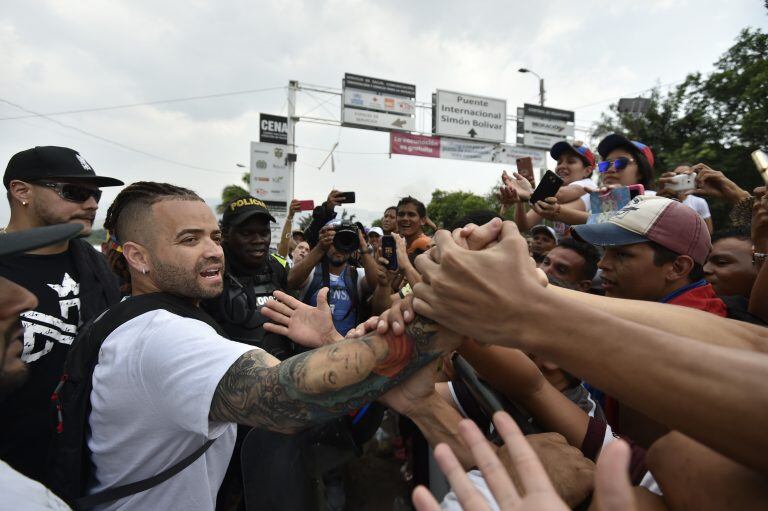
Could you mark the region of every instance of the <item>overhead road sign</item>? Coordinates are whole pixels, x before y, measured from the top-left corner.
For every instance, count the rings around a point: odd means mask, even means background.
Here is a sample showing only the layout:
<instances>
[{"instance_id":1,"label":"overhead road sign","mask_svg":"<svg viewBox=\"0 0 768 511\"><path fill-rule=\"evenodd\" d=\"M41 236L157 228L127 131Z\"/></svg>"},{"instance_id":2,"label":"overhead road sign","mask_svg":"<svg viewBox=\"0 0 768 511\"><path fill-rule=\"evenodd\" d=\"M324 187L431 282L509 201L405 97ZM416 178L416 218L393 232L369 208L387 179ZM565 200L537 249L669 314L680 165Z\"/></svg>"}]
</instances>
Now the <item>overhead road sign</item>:
<instances>
[{"instance_id":1,"label":"overhead road sign","mask_svg":"<svg viewBox=\"0 0 768 511\"><path fill-rule=\"evenodd\" d=\"M467 139L503 143L506 139L506 101L499 99L469 94L441 90L437 90L433 97L433 132L438 135Z\"/></svg>"},{"instance_id":2,"label":"overhead road sign","mask_svg":"<svg viewBox=\"0 0 768 511\"><path fill-rule=\"evenodd\" d=\"M344 108L342 114L342 122L343 126L359 127L386 130L415 131L415 118L410 116L392 114L390 113L367 110L362 110L351 108Z\"/></svg>"},{"instance_id":3,"label":"overhead road sign","mask_svg":"<svg viewBox=\"0 0 768 511\"><path fill-rule=\"evenodd\" d=\"M344 88L350 88L373 92L377 94L401 96L401 97L416 98L416 89L415 85L400 82L346 73L343 84Z\"/></svg>"},{"instance_id":4,"label":"overhead road sign","mask_svg":"<svg viewBox=\"0 0 768 511\"><path fill-rule=\"evenodd\" d=\"M549 135L529 132L524 132L523 144L528 147L543 149L548 150L556 143L565 140L564 136Z\"/></svg>"},{"instance_id":5,"label":"overhead road sign","mask_svg":"<svg viewBox=\"0 0 768 511\"><path fill-rule=\"evenodd\" d=\"M259 126L260 142L263 142L287 145L288 126L287 125L287 117L273 115L261 113Z\"/></svg>"},{"instance_id":6,"label":"overhead road sign","mask_svg":"<svg viewBox=\"0 0 768 511\"><path fill-rule=\"evenodd\" d=\"M344 107L373 110L405 115L413 115L415 112L415 99L387 94L380 94L346 87L343 93Z\"/></svg>"},{"instance_id":7,"label":"overhead road sign","mask_svg":"<svg viewBox=\"0 0 768 511\"><path fill-rule=\"evenodd\" d=\"M524 117L523 124L523 132L533 132L541 134L557 136L561 137L563 139L574 136L574 126L564 121L531 117Z\"/></svg>"},{"instance_id":8,"label":"overhead road sign","mask_svg":"<svg viewBox=\"0 0 768 511\"><path fill-rule=\"evenodd\" d=\"M575 118L575 112L553 108L530 104L524 104L523 113L525 117L534 117L546 119L566 121L569 122L574 122Z\"/></svg>"}]
</instances>

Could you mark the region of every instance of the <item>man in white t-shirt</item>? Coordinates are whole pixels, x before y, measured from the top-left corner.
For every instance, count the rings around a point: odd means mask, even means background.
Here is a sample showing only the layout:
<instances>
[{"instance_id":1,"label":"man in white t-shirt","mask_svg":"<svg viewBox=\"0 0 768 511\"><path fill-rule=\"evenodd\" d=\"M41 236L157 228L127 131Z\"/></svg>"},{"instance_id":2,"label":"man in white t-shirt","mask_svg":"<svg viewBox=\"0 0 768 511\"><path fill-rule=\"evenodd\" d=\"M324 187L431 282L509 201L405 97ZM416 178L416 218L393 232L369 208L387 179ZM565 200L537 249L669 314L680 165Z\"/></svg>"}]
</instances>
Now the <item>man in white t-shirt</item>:
<instances>
[{"instance_id":1,"label":"man in white t-shirt","mask_svg":"<svg viewBox=\"0 0 768 511\"><path fill-rule=\"evenodd\" d=\"M103 509L153 509L214 510L217 492L233 450L237 423L290 433L353 410L383 393L413 372L457 344L458 339L448 333L439 335L435 324L416 318L417 326L401 333L373 334L361 339L344 340L280 362L259 348L226 340L205 322L161 309L147 312L118 326L103 342L92 380L89 448L94 469L90 494L149 478L178 463L211 439L217 439L203 455L175 476L152 488L108 504ZM132 295L159 293L197 305L201 299L215 297L222 290L223 254L220 244L221 232L209 207L192 191L166 184L141 182L124 188L110 208L104 225L116 236L128 269ZM315 335L317 326L308 321L297 321L286 334L300 343L306 330Z\"/></svg>"}]
</instances>

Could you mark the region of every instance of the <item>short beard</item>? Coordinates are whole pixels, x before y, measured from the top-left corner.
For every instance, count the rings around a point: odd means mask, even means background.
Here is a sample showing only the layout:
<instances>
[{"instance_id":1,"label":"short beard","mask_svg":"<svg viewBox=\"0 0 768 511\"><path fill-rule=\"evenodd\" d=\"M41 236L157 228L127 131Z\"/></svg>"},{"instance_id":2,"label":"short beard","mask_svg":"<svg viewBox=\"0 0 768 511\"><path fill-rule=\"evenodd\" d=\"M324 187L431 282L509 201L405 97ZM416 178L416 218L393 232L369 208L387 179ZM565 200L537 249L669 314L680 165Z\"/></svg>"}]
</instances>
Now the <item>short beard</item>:
<instances>
[{"instance_id":1,"label":"short beard","mask_svg":"<svg viewBox=\"0 0 768 511\"><path fill-rule=\"evenodd\" d=\"M224 263L216 257L202 262L196 266L193 274L190 274L189 270L154 259L152 263L155 284L164 292L178 296L195 300L202 300L217 297L223 292L223 283L216 288L205 288L199 284L196 277L205 266L213 262L218 263Z\"/></svg>"}]
</instances>

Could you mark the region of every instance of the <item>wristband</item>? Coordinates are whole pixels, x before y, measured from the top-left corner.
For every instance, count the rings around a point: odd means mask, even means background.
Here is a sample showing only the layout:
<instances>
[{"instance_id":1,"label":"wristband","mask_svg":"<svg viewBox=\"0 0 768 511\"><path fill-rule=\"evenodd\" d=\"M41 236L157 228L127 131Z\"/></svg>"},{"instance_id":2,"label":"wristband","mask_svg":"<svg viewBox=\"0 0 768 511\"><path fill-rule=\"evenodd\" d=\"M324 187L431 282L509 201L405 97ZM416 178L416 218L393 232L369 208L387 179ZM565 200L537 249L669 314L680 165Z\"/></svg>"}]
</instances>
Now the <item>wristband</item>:
<instances>
[{"instance_id":1,"label":"wristband","mask_svg":"<svg viewBox=\"0 0 768 511\"><path fill-rule=\"evenodd\" d=\"M359 249L360 254L371 254L373 253L373 249L371 245L368 245L367 248L363 249L364 248Z\"/></svg>"}]
</instances>

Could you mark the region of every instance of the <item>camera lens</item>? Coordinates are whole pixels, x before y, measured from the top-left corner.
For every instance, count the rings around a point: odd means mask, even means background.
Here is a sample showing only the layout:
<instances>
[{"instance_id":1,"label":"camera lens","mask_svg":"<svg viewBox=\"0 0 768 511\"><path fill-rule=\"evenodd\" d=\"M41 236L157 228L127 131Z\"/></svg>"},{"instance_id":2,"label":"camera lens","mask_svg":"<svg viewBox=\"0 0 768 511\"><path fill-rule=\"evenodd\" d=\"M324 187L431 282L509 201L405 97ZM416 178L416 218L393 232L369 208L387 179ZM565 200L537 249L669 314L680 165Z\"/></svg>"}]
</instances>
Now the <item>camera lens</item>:
<instances>
[{"instance_id":1,"label":"camera lens","mask_svg":"<svg viewBox=\"0 0 768 511\"><path fill-rule=\"evenodd\" d=\"M334 227L336 231L333 242L335 248L340 252L351 253L359 249L359 244L358 229L356 225L347 221L343 221Z\"/></svg>"}]
</instances>

